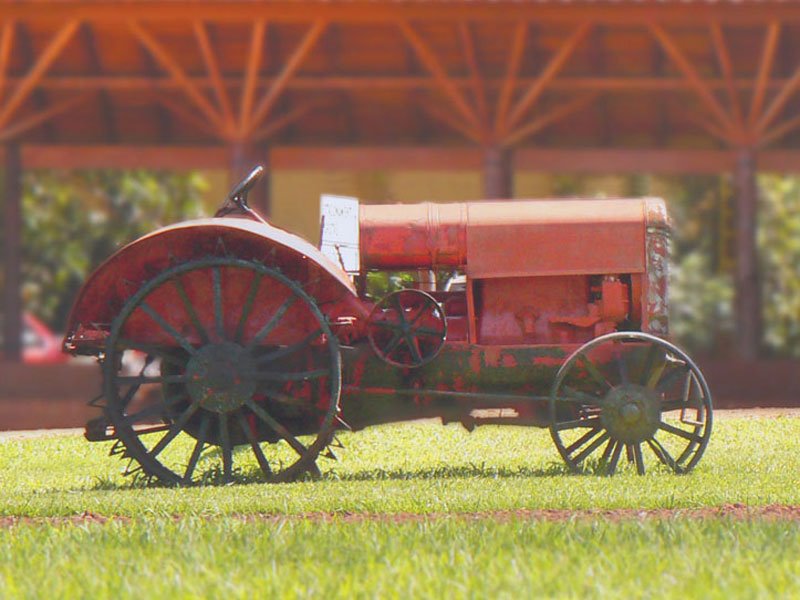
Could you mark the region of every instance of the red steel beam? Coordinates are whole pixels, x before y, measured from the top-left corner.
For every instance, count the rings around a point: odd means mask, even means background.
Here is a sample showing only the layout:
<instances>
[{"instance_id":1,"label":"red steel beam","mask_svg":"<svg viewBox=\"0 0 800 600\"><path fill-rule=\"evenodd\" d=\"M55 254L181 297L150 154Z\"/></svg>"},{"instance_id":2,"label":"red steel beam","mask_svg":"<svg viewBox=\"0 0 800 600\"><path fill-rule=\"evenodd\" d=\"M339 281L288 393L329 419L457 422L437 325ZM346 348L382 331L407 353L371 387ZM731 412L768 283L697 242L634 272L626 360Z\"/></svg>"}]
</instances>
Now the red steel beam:
<instances>
[{"instance_id":1,"label":"red steel beam","mask_svg":"<svg viewBox=\"0 0 800 600\"><path fill-rule=\"evenodd\" d=\"M472 21L516 22L521 19L532 18L542 22L567 23L588 20L611 24L640 24L650 21L675 24L695 24L714 20L727 24L750 25L778 20L785 22L800 22L800 4L776 0L759 2L602 2L584 3L496 1L476 2L377 2L368 0L299 2L292 0L276 0L268 2L254 2L247 0L218 1L214 2L142 0L135 2L68 0L46 0L22 2L3 0L0 9L10 18L62 21L68 19L83 19L99 22L113 23L136 19L152 21L177 21L190 17L209 21L245 23L260 18L283 22L307 22L310 15L339 22L395 22L401 19L439 20L460 19Z\"/></svg>"}]
</instances>

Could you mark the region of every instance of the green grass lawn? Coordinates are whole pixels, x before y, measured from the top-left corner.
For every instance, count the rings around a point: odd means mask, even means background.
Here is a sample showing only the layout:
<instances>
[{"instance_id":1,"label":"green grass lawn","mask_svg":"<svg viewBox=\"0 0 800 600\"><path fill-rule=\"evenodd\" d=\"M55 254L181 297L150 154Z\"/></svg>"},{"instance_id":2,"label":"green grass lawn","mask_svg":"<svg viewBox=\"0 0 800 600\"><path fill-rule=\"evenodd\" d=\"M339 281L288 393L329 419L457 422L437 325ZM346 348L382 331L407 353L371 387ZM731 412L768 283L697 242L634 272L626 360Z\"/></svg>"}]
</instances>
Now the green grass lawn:
<instances>
[{"instance_id":1,"label":"green grass lawn","mask_svg":"<svg viewBox=\"0 0 800 600\"><path fill-rule=\"evenodd\" d=\"M507 427L483 427L470 434L458 426L420 423L386 426L341 436L346 448L338 451L339 462L320 459L323 480L274 485L254 484L178 489L159 487L138 490L121 472L125 463L107 455L109 444L89 444L78 436L0 442L0 515L72 515L87 511L107 515L147 516L158 515L209 515L239 513L300 514L310 512L434 513L483 511L522 508L661 508L714 506L729 503L757 504L800 504L800 419L787 417L768 419L719 419L706 454L693 473L681 477L660 469L641 477L628 471L611 477L567 474L545 430Z\"/></svg>"},{"instance_id":2,"label":"green grass lawn","mask_svg":"<svg viewBox=\"0 0 800 600\"><path fill-rule=\"evenodd\" d=\"M159 487L137 488L121 475L122 461L106 455L109 445L87 443L77 436L0 441L0 515L51 516L91 513L132 517L131 521L74 525L23 524L0 530L0 597L132 597L147 591L155 597L180 596L481 597L779 597L800 596L800 523L785 521L713 519L675 519L613 522L583 519L556 523L518 519L500 523L487 519L426 519L408 522L372 521L246 520L252 514L295 515L321 511L335 513L452 513L528 508L692 508L732 503L800 505L800 418L719 419L705 457L687 477L657 470L642 477L627 472L611 477L566 474L545 430L488 427L469 434L459 427L426 423L386 426L344 436L338 462L322 462L322 480L278 485L253 484L181 489Z\"/></svg>"},{"instance_id":3,"label":"green grass lawn","mask_svg":"<svg viewBox=\"0 0 800 600\"><path fill-rule=\"evenodd\" d=\"M532 521L509 522L437 520L419 523L316 523L298 520L272 524L225 519L203 520L191 518L177 522L165 519L144 519L125 524L50 527L22 526L0 531L0 594L4 597L62 597L66 598L127 597L181 597L446 598L543 597L788 598L800 595L800 528L796 523L712 520L545 523Z\"/></svg>"}]
</instances>

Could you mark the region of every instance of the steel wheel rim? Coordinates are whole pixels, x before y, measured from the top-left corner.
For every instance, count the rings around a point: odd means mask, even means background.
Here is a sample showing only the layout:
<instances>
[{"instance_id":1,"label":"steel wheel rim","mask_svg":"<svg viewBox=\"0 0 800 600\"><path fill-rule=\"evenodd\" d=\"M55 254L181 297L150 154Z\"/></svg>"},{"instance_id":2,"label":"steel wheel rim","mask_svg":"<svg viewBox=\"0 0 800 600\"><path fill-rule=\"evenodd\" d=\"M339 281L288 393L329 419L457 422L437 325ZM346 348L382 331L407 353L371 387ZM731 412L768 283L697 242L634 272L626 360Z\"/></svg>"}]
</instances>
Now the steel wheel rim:
<instances>
[{"instance_id":1,"label":"steel wheel rim","mask_svg":"<svg viewBox=\"0 0 800 600\"><path fill-rule=\"evenodd\" d=\"M706 449L711 434L713 409L710 390L699 368L682 350L670 342L649 334L634 332L616 332L599 337L585 344L570 355L560 368L552 385L549 403L550 432L559 454L571 470L582 473L593 460L596 471L611 474L615 473L621 461L628 461L640 475L646 472L648 463L658 464L676 473L687 473L694 468ZM594 388L603 388L603 378L608 389L591 393L577 386L571 387L580 369L580 363ZM636 370L629 370L630 364L625 364L631 355L621 352L626 343L643 354ZM611 351L614 361L600 368L591 361L592 352ZM651 411L655 402L659 409L655 420ZM635 426L626 428L625 419L631 420ZM634 404L638 410L620 410ZM663 351L663 361L655 360ZM680 388L682 397L674 397ZM578 414L570 420L564 416Z\"/></svg>"},{"instance_id":2,"label":"steel wheel rim","mask_svg":"<svg viewBox=\"0 0 800 600\"><path fill-rule=\"evenodd\" d=\"M248 445L264 480L276 482L290 480L306 471L315 472L315 459L327 444L334 428L341 388L341 359L337 341L315 301L299 285L276 270L259 263L233 258L215 257L184 263L171 268L144 284L127 302L114 321L106 344L103 391L107 400L106 412L124 449L123 455L138 463L139 467L125 470L175 484L190 484L203 480L196 471L203 453L213 448L219 448L223 483L233 479L237 445ZM328 402L323 414L320 410L318 432L311 443L302 443L269 412L275 409L271 389L265 394L270 410L261 405L262 400L245 392L234 404L215 406L205 401L202 392L183 392L184 407L178 415L170 419L163 438L148 448L135 424L129 409L130 400L119 386L130 381L120 374L118 363L126 351L137 347L121 339L121 333L132 314L150 306L145 302L155 292L171 284L177 290L193 272L200 278L207 270L210 275L214 320L213 324L200 324L180 293L185 326L194 328L202 343L196 349L182 331L173 336L178 348L151 348L160 359L162 371L157 378L151 375L146 385L161 383L165 396L161 403L165 417L173 402L166 394L171 386L189 386L187 375L193 360L212 344L209 330L203 336L198 328L215 330L215 335L225 339L219 346L229 343L245 349L242 330L257 310L254 304L268 280L289 295L276 313L262 317L267 322L257 333L266 332L261 340L251 340L245 351L260 367L280 364L278 360L298 353L309 354L311 341L320 341L317 354L326 360L327 372L323 375L300 373L264 371L268 378L289 379L304 387L312 376L323 380ZM313 317L316 325L313 339L264 351L260 344L290 316L294 304ZM245 303L240 307L228 302L228 310L241 311L234 333L226 326L225 301L222 279L226 268L253 274ZM190 435L194 441L183 472L164 464L159 455L180 435ZM271 427L272 435L293 449L294 455L287 466L270 463L258 434ZM194 431L189 434L187 428L196 414L200 415ZM261 384L263 371L255 373L262 391L268 386ZM222 395L230 389L222 383ZM161 431L154 427L153 434L161 436ZM148 378L145 367L139 375ZM165 334L170 332L154 322ZM177 376L169 369L179 369ZM162 443L173 432L173 438Z\"/></svg>"}]
</instances>

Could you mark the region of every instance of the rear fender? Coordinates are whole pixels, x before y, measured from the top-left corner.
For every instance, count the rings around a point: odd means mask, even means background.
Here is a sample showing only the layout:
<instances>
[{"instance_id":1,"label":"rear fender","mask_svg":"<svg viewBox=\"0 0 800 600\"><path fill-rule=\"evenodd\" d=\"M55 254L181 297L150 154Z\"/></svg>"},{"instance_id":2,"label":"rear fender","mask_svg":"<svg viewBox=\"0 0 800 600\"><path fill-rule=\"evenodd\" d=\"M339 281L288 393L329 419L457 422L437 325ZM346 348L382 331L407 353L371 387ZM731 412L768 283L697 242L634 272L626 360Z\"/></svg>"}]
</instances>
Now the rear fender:
<instances>
[{"instance_id":1,"label":"rear fender","mask_svg":"<svg viewBox=\"0 0 800 600\"><path fill-rule=\"evenodd\" d=\"M82 354L100 354L113 321L128 300L146 283L167 269L192 260L214 257L228 257L257 262L278 270L286 277L298 283L318 305L324 314L359 313L364 312L348 274L311 244L299 237L267 224L236 218L216 218L189 221L163 228L128 244L105 261L88 279L80 291L69 318L64 345L64 351Z\"/></svg>"}]
</instances>

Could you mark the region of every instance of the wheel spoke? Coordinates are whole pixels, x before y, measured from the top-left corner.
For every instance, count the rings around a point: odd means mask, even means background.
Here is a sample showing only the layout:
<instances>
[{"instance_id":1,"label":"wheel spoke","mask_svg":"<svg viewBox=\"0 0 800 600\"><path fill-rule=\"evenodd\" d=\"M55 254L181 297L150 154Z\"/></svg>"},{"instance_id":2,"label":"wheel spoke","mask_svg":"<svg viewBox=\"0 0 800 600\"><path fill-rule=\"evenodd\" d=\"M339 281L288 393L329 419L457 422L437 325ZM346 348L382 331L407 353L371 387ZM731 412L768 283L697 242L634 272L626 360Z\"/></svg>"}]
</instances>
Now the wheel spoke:
<instances>
[{"instance_id":1,"label":"wheel spoke","mask_svg":"<svg viewBox=\"0 0 800 600\"><path fill-rule=\"evenodd\" d=\"M230 481L232 477L232 446L230 438L230 433L228 425L228 418L227 414L219 414L219 424L220 446L222 455L223 469L223 477L225 481Z\"/></svg>"},{"instance_id":2,"label":"wheel spoke","mask_svg":"<svg viewBox=\"0 0 800 600\"><path fill-rule=\"evenodd\" d=\"M204 413L201 421L200 428L197 439L185 471L183 479L186 483L190 483L195 469L205 443L210 423L210 416L208 413Z\"/></svg>"},{"instance_id":3,"label":"wheel spoke","mask_svg":"<svg viewBox=\"0 0 800 600\"><path fill-rule=\"evenodd\" d=\"M600 459L600 465L607 465L610 457L617 443L614 439L609 439L608 443L606 446Z\"/></svg>"},{"instance_id":4,"label":"wheel spoke","mask_svg":"<svg viewBox=\"0 0 800 600\"><path fill-rule=\"evenodd\" d=\"M584 364L586 370L595 382L606 388L611 388L613 387L605 377L598 369L596 365L585 355L581 355L580 357Z\"/></svg>"},{"instance_id":5,"label":"wheel spoke","mask_svg":"<svg viewBox=\"0 0 800 600\"><path fill-rule=\"evenodd\" d=\"M184 383L188 382L188 377L184 374L180 375L152 376L141 375L133 376L125 376L121 375L117 376L117 381L122 384L131 384L139 386L146 384L165 384Z\"/></svg>"},{"instance_id":6,"label":"wheel spoke","mask_svg":"<svg viewBox=\"0 0 800 600\"><path fill-rule=\"evenodd\" d=\"M152 416L159 415L163 415L166 411L169 408L177 402L186 398L185 394L171 396L160 401L152 404L135 413L127 415L123 418L126 422L132 425L135 423Z\"/></svg>"},{"instance_id":7,"label":"wheel spoke","mask_svg":"<svg viewBox=\"0 0 800 600\"><path fill-rule=\"evenodd\" d=\"M641 446L638 442L634 444L630 444L635 466L639 475L645 475L645 466L641 448Z\"/></svg>"},{"instance_id":8,"label":"wheel spoke","mask_svg":"<svg viewBox=\"0 0 800 600\"><path fill-rule=\"evenodd\" d=\"M684 382L683 397L684 401L688 402L690 398L692 390L694 387L694 383L695 381L691 371Z\"/></svg>"},{"instance_id":9,"label":"wheel spoke","mask_svg":"<svg viewBox=\"0 0 800 600\"><path fill-rule=\"evenodd\" d=\"M256 272L251 283L250 288L242 309L240 318L234 338L235 342L240 343L243 336L246 323L249 317L263 277L263 273L259 272Z\"/></svg>"},{"instance_id":10,"label":"wheel spoke","mask_svg":"<svg viewBox=\"0 0 800 600\"><path fill-rule=\"evenodd\" d=\"M622 353L623 350L621 341L617 340L614 344L614 359L617 366L621 382L625 384L629 383L628 365Z\"/></svg>"},{"instance_id":11,"label":"wheel spoke","mask_svg":"<svg viewBox=\"0 0 800 600\"><path fill-rule=\"evenodd\" d=\"M173 327L154 309L145 302L141 302L139 306L143 311L165 331L183 348L192 355L196 355L196 350L187 338L181 334Z\"/></svg>"},{"instance_id":12,"label":"wheel spoke","mask_svg":"<svg viewBox=\"0 0 800 600\"><path fill-rule=\"evenodd\" d=\"M642 360L642 368L640 374L639 383L644 386L654 388L664 369L665 363L661 364L661 368L656 368L656 363L659 353L662 349L658 344L651 344Z\"/></svg>"},{"instance_id":13,"label":"wheel spoke","mask_svg":"<svg viewBox=\"0 0 800 600\"><path fill-rule=\"evenodd\" d=\"M652 438L647 441L649 446L657 458L665 465L674 471L680 473L682 469L670 454L656 438Z\"/></svg>"},{"instance_id":14,"label":"wheel spoke","mask_svg":"<svg viewBox=\"0 0 800 600\"><path fill-rule=\"evenodd\" d=\"M196 399L180 416L170 427L166 434L153 448L149 454L155 458L182 430L188 421L200 407L200 402Z\"/></svg>"},{"instance_id":15,"label":"wheel spoke","mask_svg":"<svg viewBox=\"0 0 800 600\"><path fill-rule=\"evenodd\" d=\"M272 330L276 327L285 314L294 303L298 297L293 295L286 299L269 321L260 329L249 344L248 348L252 349L267 337Z\"/></svg>"},{"instance_id":16,"label":"wheel spoke","mask_svg":"<svg viewBox=\"0 0 800 600\"><path fill-rule=\"evenodd\" d=\"M553 426L558 432L563 430L584 427L592 428L599 427L601 422L599 417L591 417L587 418L567 421L557 423Z\"/></svg>"},{"instance_id":17,"label":"wheel spoke","mask_svg":"<svg viewBox=\"0 0 800 600\"><path fill-rule=\"evenodd\" d=\"M305 401L299 398L294 397L280 391L267 388L259 388L259 392L271 400L284 404L292 406L299 407L316 412L319 414L326 412L312 404L309 404Z\"/></svg>"},{"instance_id":18,"label":"wheel spoke","mask_svg":"<svg viewBox=\"0 0 800 600\"><path fill-rule=\"evenodd\" d=\"M671 425L665 422L660 422L659 429L693 442L698 443L702 443L702 437L692 432L687 431Z\"/></svg>"},{"instance_id":19,"label":"wheel spoke","mask_svg":"<svg viewBox=\"0 0 800 600\"><path fill-rule=\"evenodd\" d=\"M245 404L263 421L280 436L303 458L307 451L306 447L298 440L281 424L276 420L264 409L256 404L252 399L248 399Z\"/></svg>"},{"instance_id":20,"label":"wheel spoke","mask_svg":"<svg viewBox=\"0 0 800 600\"><path fill-rule=\"evenodd\" d=\"M141 387L142 383L134 383L128 390L125 394L120 400L120 406L124 408L127 407L130 402L139 390ZM139 373L138 377L143 377L145 372L149 366L152 362L152 359L150 355L148 355L145 360L145 362Z\"/></svg>"},{"instance_id":21,"label":"wheel spoke","mask_svg":"<svg viewBox=\"0 0 800 600\"><path fill-rule=\"evenodd\" d=\"M396 294L392 296L392 300L398 313L402 325L408 322L405 316L405 309L402 304L400 300L400 294Z\"/></svg>"},{"instance_id":22,"label":"wheel spoke","mask_svg":"<svg viewBox=\"0 0 800 600\"><path fill-rule=\"evenodd\" d=\"M663 377L660 382L656 385L656 390L663 393L668 391L680 378L682 376L689 378L691 375L688 366L683 362L680 367L673 370Z\"/></svg>"},{"instance_id":23,"label":"wheel spoke","mask_svg":"<svg viewBox=\"0 0 800 600\"><path fill-rule=\"evenodd\" d=\"M621 454L623 444L617 441L613 451L606 471L608 475L612 475L615 473Z\"/></svg>"},{"instance_id":24,"label":"wheel spoke","mask_svg":"<svg viewBox=\"0 0 800 600\"><path fill-rule=\"evenodd\" d=\"M597 449L608 439L609 439L610 435L607 431L603 431L602 435L601 435L581 452L572 459L577 466L580 463Z\"/></svg>"},{"instance_id":25,"label":"wheel spoke","mask_svg":"<svg viewBox=\"0 0 800 600\"><path fill-rule=\"evenodd\" d=\"M441 337L443 333L443 330L435 330L431 328L424 327L420 327L413 330L414 335L423 335Z\"/></svg>"},{"instance_id":26,"label":"wheel spoke","mask_svg":"<svg viewBox=\"0 0 800 600\"><path fill-rule=\"evenodd\" d=\"M407 345L412 355L412 357L415 363L419 363L422 362L422 356L416 339L413 335L407 334L404 337Z\"/></svg>"},{"instance_id":27,"label":"wheel spoke","mask_svg":"<svg viewBox=\"0 0 800 600\"><path fill-rule=\"evenodd\" d=\"M416 315L414 315L412 319L408 322L409 327L414 325L427 313L426 309L430 306L428 303L424 303L419 309Z\"/></svg>"},{"instance_id":28,"label":"wheel spoke","mask_svg":"<svg viewBox=\"0 0 800 600\"><path fill-rule=\"evenodd\" d=\"M209 340L207 333L198 316L186 292L182 282L178 276L173 281L173 283L184 307L185 312L190 319L203 344L207 344Z\"/></svg>"},{"instance_id":29,"label":"wheel spoke","mask_svg":"<svg viewBox=\"0 0 800 600\"><path fill-rule=\"evenodd\" d=\"M259 371L255 377L255 381L265 381L288 382L304 381L321 378L330 374L330 369L318 369L300 372L285 372Z\"/></svg>"},{"instance_id":30,"label":"wheel spoke","mask_svg":"<svg viewBox=\"0 0 800 600\"><path fill-rule=\"evenodd\" d=\"M138 383L131 386L125 394L120 400L120 407L126 408L130 402L139 390L142 384Z\"/></svg>"},{"instance_id":31,"label":"wheel spoke","mask_svg":"<svg viewBox=\"0 0 800 600\"><path fill-rule=\"evenodd\" d=\"M225 340L224 323L224 317L221 278L221 271L219 267L215 267L211 271L212 275L213 307L216 332L218 340Z\"/></svg>"},{"instance_id":32,"label":"wheel spoke","mask_svg":"<svg viewBox=\"0 0 800 600\"><path fill-rule=\"evenodd\" d=\"M251 446L254 455L263 473L267 476L272 475L272 471L268 461L265 456L260 446L260 444L246 418L242 411L237 411L237 417L240 427L244 432Z\"/></svg>"},{"instance_id":33,"label":"wheel spoke","mask_svg":"<svg viewBox=\"0 0 800 600\"><path fill-rule=\"evenodd\" d=\"M565 450L568 455L573 453L577 449L584 445L588 441L598 434L602 429L598 427L590 430L583 435L577 440L565 448Z\"/></svg>"},{"instance_id":34,"label":"wheel spoke","mask_svg":"<svg viewBox=\"0 0 800 600\"><path fill-rule=\"evenodd\" d=\"M386 346L383 350L384 356L389 357L400 345L404 338L402 331L398 331Z\"/></svg>"},{"instance_id":35,"label":"wheel spoke","mask_svg":"<svg viewBox=\"0 0 800 600\"><path fill-rule=\"evenodd\" d=\"M291 354L306 347L311 342L322 334L322 328L316 330L295 344L258 356L255 361L257 365L262 365Z\"/></svg>"}]
</instances>

